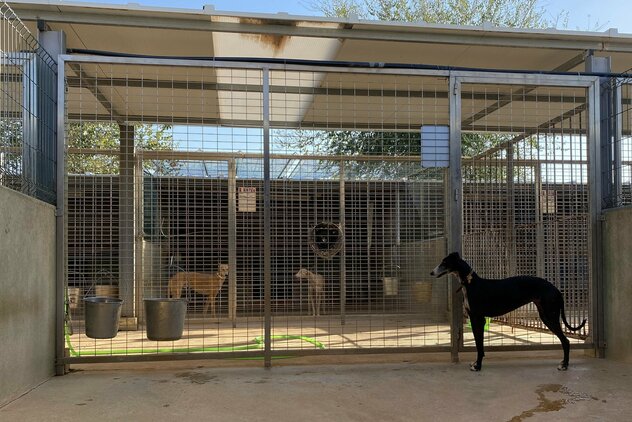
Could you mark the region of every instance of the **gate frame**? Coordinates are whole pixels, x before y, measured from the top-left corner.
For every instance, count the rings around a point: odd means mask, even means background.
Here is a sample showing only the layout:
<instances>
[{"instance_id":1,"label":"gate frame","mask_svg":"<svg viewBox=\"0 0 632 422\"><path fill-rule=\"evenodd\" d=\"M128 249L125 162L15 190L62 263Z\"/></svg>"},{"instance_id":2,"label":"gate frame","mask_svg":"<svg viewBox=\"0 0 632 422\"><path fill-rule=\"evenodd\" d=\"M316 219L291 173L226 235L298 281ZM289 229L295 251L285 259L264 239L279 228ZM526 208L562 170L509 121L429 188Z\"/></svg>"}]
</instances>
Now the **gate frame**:
<instances>
[{"instance_id":1,"label":"gate frame","mask_svg":"<svg viewBox=\"0 0 632 422\"><path fill-rule=\"evenodd\" d=\"M535 86L570 87L586 88L587 117L588 171L589 209L588 246L589 272L591 276L589 318L591 324L587 343L572 346L576 348L593 349L598 356L602 356L605 345L603 338L603 315L601 215L602 211L601 154L600 134L601 130L600 92L601 88L598 76L527 74L459 71L452 73L450 91L451 134L450 158L452 191L450 221L461 228L458 234L451 230L449 243L455 247L449 250L462 253L463 213L463 196L461 148L461 84L501 85L521 87L527 85ZM476 351L475 346L464 346L461 320L462 310L453 305L452 314L452 361L458 361L458 351ZM523 346L514 345L510 346L485 346L488 351L508 351L545 350L556 348L551 345ZM460 282L453 275L453 288ZM453 299L459 297L454 292Z\"/></svg>"},{"instance_id":2,"label":"gate frame","mask_svg":"<svg viewBox=\"0 0 632 422\"><path fill-rule=\"evenodd\" d=\"M262 63L251 62L72 55L63 54L58 56L57 159L57 201L57 229L64 237L58 240L58 268L56 284L57 299L56 316L56 369L72 363L155 361L260 356L262 351L242 352L181 353L165 355L139 355L71 357L66 354L64 339L64 295L66 272L65 204L66 186L66 153L65 134L66 116L65 63L122 64L209 68L224 68L260 70L263 78L262 95L263 118L264 204L270 204L270 107L269 72L273 70L342 73L381 74L442 77L447 79L450 132L450 155L448 184L446 233L449 251L462 251L462 216L463 204L461 166L461 83L578 87L586 88L588 109L587 138L589 145L589 167L588 180L590 196L589 259L592 279L591 298L591 341L573 347L602 349L603 343L600 322L603 318L600 243L601 183L600 146L597 142L600 133L599 78L595 76L563 75L559 74L439 70L408 67L343 67L319 63L310 64ZM271 351L271 308L270 299L271 277L271 260L269 248L264 247L264 367L271 367L272 356L335 355L385 353L450 352L452 361L458 362L459 352L475 350L463 346L462 319L462 307L453 305L459 302L459 295L455 292L459 282L451 275L451 346L440 346L326 350L295 350ZM489 346L488 351L557 350L558 344L529 346ZM269 207L265 205L264 233L270 235Z\"/></svg>"}]
</instances>

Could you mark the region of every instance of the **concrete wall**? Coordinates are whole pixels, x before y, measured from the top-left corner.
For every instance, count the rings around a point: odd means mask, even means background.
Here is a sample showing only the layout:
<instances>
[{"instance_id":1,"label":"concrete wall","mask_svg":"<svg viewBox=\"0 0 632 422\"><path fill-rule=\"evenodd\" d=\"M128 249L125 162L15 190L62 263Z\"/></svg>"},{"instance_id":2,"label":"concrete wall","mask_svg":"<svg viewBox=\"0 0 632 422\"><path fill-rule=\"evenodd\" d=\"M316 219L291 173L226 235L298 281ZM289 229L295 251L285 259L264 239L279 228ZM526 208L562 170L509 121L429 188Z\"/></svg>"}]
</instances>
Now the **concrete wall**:
<instances>
[{"instance_id":1,"label":"concrete wall","mask_svg":"<svg viewBox=\"0 0 632 422\"><path fill-rule=\"evenodd\" d=\"M54 207L6 188L0 186L0 406L28 391L53 375L54 370L55 266L55 224Z\"/></svg>"},{"instance_id":2,"label":"concrete wall","mask_svg":"<svg viewBox=\"0 0 632 422\"><path fill-rule=\"evenodd\" d=\"M605 336L606 344L605 357L623 361L632 362L632 324L630 319L632 302L632 207L626 207L605 212L605 220L603 228L604 250L604 282Z\"/></svg>"}]
</instances>

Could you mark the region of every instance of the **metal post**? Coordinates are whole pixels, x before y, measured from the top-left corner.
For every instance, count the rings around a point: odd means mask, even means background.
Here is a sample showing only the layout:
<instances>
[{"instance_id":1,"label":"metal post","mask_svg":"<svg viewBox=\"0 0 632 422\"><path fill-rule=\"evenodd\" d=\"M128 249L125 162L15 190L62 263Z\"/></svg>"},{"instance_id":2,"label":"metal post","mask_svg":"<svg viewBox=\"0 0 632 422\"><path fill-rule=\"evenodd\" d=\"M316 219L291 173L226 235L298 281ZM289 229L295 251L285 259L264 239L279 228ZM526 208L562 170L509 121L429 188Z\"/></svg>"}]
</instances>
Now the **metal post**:
<instances>
[{"instance_id":1,"label":"metal post","mask_svg":"<svg viewBox=\"0 0 632 422\"><path fill-rule=\"evenodd\" d=\"M57 63L59 54L65 54L66 50L66 46L65 33L62 31L38 31L38 40L41 46L51 57Z\"/></svg>"},{"instance_id":2,"label":"metal post","mask_svg":"<svg viewBox=\"0 0 632 422\"><path fill-rule=\"evenodd\" d=\"M619 206L622 202L622 197L623 193L622 186L622 176L623 172L622 163L622 157L621 144L623 133L623 107L622 86L617 79L613 80L614 84L612 102L613 100L613 108L616 118L612 119L615 127L612 130L614 138L613 160L614 162L613 174L614 180L614 193L616 196L616 203L612 206Z\"/></svg>"},{"instance_id":3,"label":"metal post","mask_svg":"<svg viewBox=\"0 0 632 422\"><path fill-rule=\"evenodd\" d=\"M615 135L613 128L615 120L613 104L614 102L612 84L612 79L608 77L599 77L600 88L599 95L596 99L599 103L600 116L599 127L599 138L596 139L597 144L600 145L600 162L601 172L596 180L601 183L601 191L602 195L599 200L606 198L611 202L615 194L613 183L613 167L614 159L611 143ZM586 59L586 72L610 73L611 69L611 64L610 57L599 57L591 56ZM596 165L593 161L591 164Z\"/></svg>"},{"instance_id":4,"label":"metal post","mask_svg":"<svg viewBox=\"0 0 632 422\"><path fill-rule=\"evenodd\" d=\"M462 196L463 188L462 184L461 153L461 80L452 76L449 79L449 103L450 125L450 156L448 186L449 195L446 199L448 212L448 252L462 252ZM459 361L458 353L462 345L463 339L463 314L461 297L457 292L459 281L455 276L451 276L451 304L452 308L450 326L451 324L451 358L454 363Z\"/></svg>"},{"instance_id":5,"label":"metal post","mask_svg":"<svg viewBox=\"0 0 632 422\"><path fill-rule=\"evenodd\" d=\"M144 218L144 187L143 164L142 156L134 157L134 212L133 216L134 236L134 280L135 292L138 293L134 295L135 305L135 309L138 314L142 315L141 311L144 312L142 301L144 294L143 252L144 230L143 226ZM124 330L136 330L138 326L138 318L127 319L121 322L119 329Z\"/></svg>"},{"instance_id":6,"label":"metal post","mask_svg":"<svg viewBox=\"0 0 632 422\"><path fill-rule=\"evenodd\" d=\"M603 115L600 105L601 93L600 79L595 79L593 85L588 88L589 125L588 130L589 166L590 212L590 227L589 238L591 262L591 277L592 281L591 292L592 301L591 312L591 335L595 348L595 352L598 357L604 357L605 340L604 339L603 274L602 270L603 266L601 251L603 245L600 219L602 199L602 156L601 131L603 127L601 123Z\"/></svg>"},{"instance_id":7,"label":"metal post","mask_svg":"<svg viewBox=\"0 0 632 422\"><path fill-rule=\"evenodd\" d=\"M65 164L65 66L63 60L59 60L57 78L57 120L56 177L56 291L55 299L56 305L56 323L55 348L56 352L55 369L55 375L65 375L65 368L63 361L65 354L65 295L65 269L66 265L65 244L66 240L65 225L65 173L66 169Z\"/></svg>"},{"instance_id":8,"label":"metal post","mask_svg":"<svg viewBox=\"0 0 632 422\"><path fill-rule=\"evenodd\" d=\"M135 221L134 204L135 180L134 145L134 125L120 125L119 174L118 186L119 198L119 295L123 300L122 315L124 319L122 326L134 329L137 323L136 318L134 274L135 270Z\"/></svg>"},{"instance_id":9,"label":"metal post","mask_svg":"<svg viewBox=\"0 0 632 422\"><path fill-rule=\"evenodd\" d=\"M343 238L342 237L343 246L340 252L340 311L341 325L346 324L346 250L346 237L345 202L346 198L345 193L345 162L341 161L339 164L339 170L340 184L339 188L340 204L340 216L339 220Z\"/></svg>"},{"instance_id":10,"label":"metal post","mask_svg":"<svg viewBox=\"0 0 632 422\"><path fill-rule=\"evenodd\" d=\"M43 154L39 161L38 178L38 197L50 199L50 193L55 189L54 166L56 152L54 148L55 143L56 109L50 110L49 104L56 100L56 80L51 75L53 65L45 54L43 59L40 54L39 61L38 77L42 89L38 90L39 100L39 109L42 114L38 121L40 137L38 141L39 147ZM56 64L58 60L58 56L66 52L65 32L61 31L38 31L38 38L41 46Z\"/></svg>"},{"instance_id":11,"label":"metal post","mask_svg":"<svg viewBox=\"0 0 632 422\"><path fill-rule=\"evenodd\" d=\"M37 59L36 54L28 54L26 59L21 62L23 75L22 78L22 102L24 110L22 112L22 193L31 196L37 196L38 177L37 168L38 159L37 152L39 148L38 115L38 97L39 93L38 84Z\"/></svg>"},{"instance_id":12,"label":"metal post","mask_svg":"<svg viewBox=\"0 0 632 422\"><path fill-rule=\"evenodd\" d=\"M263 156L264 196L264 365L267 369L271 367L271 290L271 216L270 207L271 203L270 170L270 97L269 68L265 67L262 69L263 83Z\"/></svg>"},{"instance_id":13,"label":"metal post","mask_svg":"<svg viewBox=\"0 0 632 422\"><path fill-rule=\"evenodd\" d=\"M371 252L373 232L373 205L370 201L370 187L368 181L366 185L367 187L367 280L368 302L368 313L370 314L372 310L372 300L371 277L372 261L371 256Z\"/></svg>"},{"instance_id":14,"label":"metal post","mask_svg":"<svg viewBox=\"0 0 632 422\"><path fill-rule=\"evenodd\" d=\"M535 204L536 226L536 275L541 278L545 277L545 263L544 256L545 250L544 227L542 203L543 198L541 166L540 164L534 164L535 190Z\"/></svg>"},{"instance_id":15,"label":"metal post","mask_svg":"<svg viewBox=\"0 0 632 422\"><path fill-rule=\"evenodd\" d=\"M516 255L515 240L516 236L515 229L515 203L514 180L514 154L513 145L509 145L506 149L507 162L506 167L507 175L506 173L507 199L507 206L505 243L507 248L507 258L508 266L506 275L515 274L516 272Z\"/></svg>"},{"instance_id":16,"label":"metal post","mask_svg":"<svg viewBox=\"0 0 632 422\"><path fill-rule=\"evenodd\" d=\"M228 160L228 229L229 269L228 280L229 284L228 301L228 316L232 323L234 329L236 326L237 291L236 278L237 261L236 238L236 204L237 200L236 195L236 176L237 172L235 159Z\"/></svg>"},{"instance_id":17,"label":"metal post","mask_svg":"<svg viewBox=\"0 0 632 422\"><path fill-rule=\"evenodd\" d=\"M592 281L591 332L597 356L603 357L605 348L604 329L603 287L602 226L600 221L603 198L611 199L615 193L613 189L613 176L612 172L613 152L610 143L614 135L611 131L613 96L610 88L611 78L600 77L595 80L592 86L588 88L589 126L589 174L590 196L590 232L589 237L591 248L591 277ZM586 71L591 72L609 73L611 69L610 58L590 56L586 61Z\"/></svg>"}]
</instances>

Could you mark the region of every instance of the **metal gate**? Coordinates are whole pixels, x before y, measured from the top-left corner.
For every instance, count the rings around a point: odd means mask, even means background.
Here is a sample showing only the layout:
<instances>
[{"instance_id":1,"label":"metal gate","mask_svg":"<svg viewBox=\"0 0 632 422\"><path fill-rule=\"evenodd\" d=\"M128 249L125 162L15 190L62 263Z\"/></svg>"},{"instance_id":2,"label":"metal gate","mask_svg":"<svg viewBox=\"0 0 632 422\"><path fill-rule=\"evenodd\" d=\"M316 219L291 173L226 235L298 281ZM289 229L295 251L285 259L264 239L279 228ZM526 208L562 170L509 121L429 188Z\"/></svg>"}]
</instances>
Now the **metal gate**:
<instances>
[{"instance_id":1,"label":"metal gate","mask_svg":"<svg viewBox=\"0 0 632 422\"><path fill-rule=\"evenodd\" d=\"M432 279L428 273L448 251L462 249L481 275L499 276L517 271L549 276L566 294L573 321L587 314L591 282L591 213L589 141L591 125L587 106L594 78L508 77L505 85L489 85L491 75L410 69L374 69L175 60L66 56L60 67L60 119L65 123L66 167L66 267L64 321L66 363L263 356L267 366L275 356L325 354L463 350L463 317L460 301L447 279ZM180 340L160 342L147 339L143 300L167 297L175 292L188 300L184 330ZM86 337L82 298L99 293L124 299L122 320L115 338L103 340ZM490 346L551 347L553 340L532 323L528 309L492 323ZM461 160L461 148L468 140L481 151ZM580 176L574 184L564 177L558 180L556 167ZM557 150L552 138L573 146L570 156ZM191 274L205 281L195 284ZM528 251L539 247L536 257Z\"/></svg>"},{"instance_id":2,"label":"metal gate","mask_svg":"<svg viewBox=\"0 0 632 422\"><path fill-rule=\"evenodd\" d=\"M455 82L460 94L462 160L462 236L463 254L482 277L501 278L518 274L528 274L546 278L559 288L565 299L566 314L571 325L578 325L585 317L589 321L580 332L565 331L576 347L591 347L594 333L592 292L595 288L595 264L592 260L594 240L592 236L601 198L594 193L596 144L591 133L597 126L589 98L595 89L594 80L572 81L564 79L496 75L492 77L465 77ZM498 349L528 349L558 343L540 320L535 305L529 304L503 316L495 318L488 323L487 346ZM474 343L470 330L464 330L464 345L471 347Z\"/></svg>"}]
</instances>

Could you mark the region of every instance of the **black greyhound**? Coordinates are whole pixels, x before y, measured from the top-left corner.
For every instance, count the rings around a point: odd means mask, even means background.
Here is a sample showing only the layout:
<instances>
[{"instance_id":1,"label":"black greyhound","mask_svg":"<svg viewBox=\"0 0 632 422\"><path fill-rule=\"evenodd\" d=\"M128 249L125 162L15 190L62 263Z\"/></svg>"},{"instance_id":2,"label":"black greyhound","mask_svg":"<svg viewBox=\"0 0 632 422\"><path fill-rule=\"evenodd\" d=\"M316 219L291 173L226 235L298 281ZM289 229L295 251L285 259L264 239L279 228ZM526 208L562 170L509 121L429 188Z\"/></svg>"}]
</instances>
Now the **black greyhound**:
<instances>
[{"instance_id":1,"label":"black greyhound","mask_svg":"<svg viewBox=\"0 0 632 422\"><path fill-rule=\"evenodd\" d=\"M470 369L474 371L480 371L484 354L483 337L484 333L485 317L493 317L502 315L531 302L535 304L543 323L560 339L564 352L564 357L557 370L564 370L568 369L570 342L564 334L559 321L560 315L566 327L573 331L581 329L586 324L586 319L577 327L570 326L566 319L564 308L564 302L561 292L550 282L541 278L526 276L518 276L495 280L485 279L478 276L467 262L455 252L445 257L439 265L431 272L432 276L440 277L448 273L453 273L459 277L461 284L459 290L463 291L465 307L469 315L477 351L477 360L471 364Z\"/></svg>"}]
</instances>

